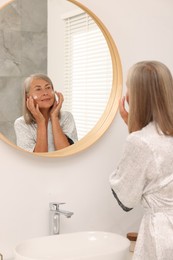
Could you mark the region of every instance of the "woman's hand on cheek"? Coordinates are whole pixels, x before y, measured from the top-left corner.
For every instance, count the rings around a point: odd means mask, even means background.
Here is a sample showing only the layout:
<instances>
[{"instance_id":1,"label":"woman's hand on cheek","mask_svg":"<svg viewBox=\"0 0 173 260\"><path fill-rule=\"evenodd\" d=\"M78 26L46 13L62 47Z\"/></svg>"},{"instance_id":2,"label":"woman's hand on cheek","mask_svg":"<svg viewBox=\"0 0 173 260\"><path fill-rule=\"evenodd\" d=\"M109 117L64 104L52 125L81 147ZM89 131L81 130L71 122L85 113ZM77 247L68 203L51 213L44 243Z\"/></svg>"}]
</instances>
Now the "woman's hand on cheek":
<instances>
[{"instance_id":1,"label":"woman's hand on cheek","mask_svg":"<svg viewBox=\"0 0 173 260\"><path fill-rule=\"evenodd\" d=\"M54 117L58 117L60 113L61 107L62 109L62 104L64 100L62 93L58 92L55 91L55 95L57 96L58 100L57 102L55 99L55 101L50 113L51 113L51 118Z\"/></svg>"},{"instance_id":2,"label":"woman's hand on cheek","mask_svg":"<svg viewBox=\"0 0 173 260\"><path fill-rule=\"evenodd\" d=\"M128 113L125 107L125 97L123 97L119 102L119 111L122 118L127 125L128 123Z\"/></svg>"},{"instance_id":3,"label":"woman's hand on cheek","mask_svg":"<svg viewBox=\"0 0 173 260\"><path fill-rule=\"evenodd\" d=\"M39 123L45 121L44 117L40 111L39 108L38 104L36 103L35 102L32 96L29 96L27 99L27 107L28 109L31 113L35 119L37 123Z\"/></svg>"}]
</instances>

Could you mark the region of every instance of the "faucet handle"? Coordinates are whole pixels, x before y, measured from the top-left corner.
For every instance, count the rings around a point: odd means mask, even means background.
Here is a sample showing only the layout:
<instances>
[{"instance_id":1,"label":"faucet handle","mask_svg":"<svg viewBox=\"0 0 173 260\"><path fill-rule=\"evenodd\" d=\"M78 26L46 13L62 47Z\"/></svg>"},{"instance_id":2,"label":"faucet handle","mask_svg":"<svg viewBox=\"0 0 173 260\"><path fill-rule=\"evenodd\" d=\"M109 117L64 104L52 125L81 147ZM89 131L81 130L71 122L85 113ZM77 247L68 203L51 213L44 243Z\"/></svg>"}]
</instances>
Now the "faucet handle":
<instances>
[{"instance_id":1,"label":"faucet handle","mask_svg":"<svg viewBox=\"0 0 173 260\"><path fill-rule=\"evenodd\" d=\"M58 210L60 205L65 204L67 203L62 202L58 203L60 202L51 202L50 204L49 202L49 207L51 211L55 211Z\"/></svg>"}]
</instances>

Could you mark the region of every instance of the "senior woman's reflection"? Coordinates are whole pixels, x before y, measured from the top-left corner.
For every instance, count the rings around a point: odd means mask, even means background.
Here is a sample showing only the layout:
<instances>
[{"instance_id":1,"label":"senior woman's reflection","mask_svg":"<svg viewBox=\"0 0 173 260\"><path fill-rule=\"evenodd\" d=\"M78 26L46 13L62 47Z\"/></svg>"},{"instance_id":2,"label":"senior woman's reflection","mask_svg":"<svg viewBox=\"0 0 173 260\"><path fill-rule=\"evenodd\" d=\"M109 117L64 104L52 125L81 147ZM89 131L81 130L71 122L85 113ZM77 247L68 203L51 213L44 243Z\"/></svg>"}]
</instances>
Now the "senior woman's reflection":
<instances>
[{"instance_id":1,"label":"senior woman's reflection","mask_svg":"<svg viewBox=\"0 0 173 260\"><path fill-rule=\"evenodd\" d=\"M22 148L28 151L33 152L46 152L58 150L62 149L72 144L77 141L77 132L73 116L70 112L60 110L64 99L62 94L58 92L54 91L53 85L49 77L43 74L33 74L27 78L24 82L24 111L23 116L19 117L14 123L14 127L16 135L17 145Z\"/></svg>"}]
</instances>

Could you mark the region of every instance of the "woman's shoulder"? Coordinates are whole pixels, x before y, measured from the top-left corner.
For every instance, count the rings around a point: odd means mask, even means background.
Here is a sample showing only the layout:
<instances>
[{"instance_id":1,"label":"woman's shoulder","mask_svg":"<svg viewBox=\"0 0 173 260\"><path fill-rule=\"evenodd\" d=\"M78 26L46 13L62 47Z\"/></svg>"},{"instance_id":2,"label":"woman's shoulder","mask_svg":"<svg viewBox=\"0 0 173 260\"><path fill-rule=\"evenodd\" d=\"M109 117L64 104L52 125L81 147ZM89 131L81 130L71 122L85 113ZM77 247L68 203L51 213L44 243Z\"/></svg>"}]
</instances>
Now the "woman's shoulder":
<instances>
[{"instance_id":1,"label":"woman's shoulder","mask_svg":"<svg viewBox=\"0 0 173 260\"><path fill-rule=\"evenodd\" d=\"M154 123L152 122L150 123L146 126L140 130L130 133L127 138L127 142L134 142L139 144L140 143L147 143L145 144L149 143L150 139L154 137L154 136L158 136L159 135L156 128Z\"/></svg>"},{"instance_id":2,"label":"woman's shoulder","mask_svg":"<svg viewBox=\"0 0 173 260\"><path fill-rule=\"evenodd\" d=\"M66 119L73 120L73 116L71 112L67 111L61 111L61 118L60 116L61 121L68 120Z\"/></svg>"},{"instance_id":3,"label":"woman's shoulder","mask_svg":"<svg viewBox=\"0 0 173 260\"><path fill-rule=\"evenodd\" d=\"M33 128L34 127L35 129L36 125L34 122L30 123L31 124L26 123L24 116L20 116L22 117L18 117L14 122L14 126L17 127L23 127L28 128L32 127Z\"/></svg>"},{"instance_id":4,"label":"woman's shoulder","mask_svg":"<svg viewBox=\"0 0 173 260\"><path fill-rule=\"evenodd\" d=\"M24 120L24 116L20 116L22 117L17 118L14 123L14 129L17 131L24 131L32 133L35 133L37 126L35 123L29 123L31 124L26 123L25 118Z\"/></svg>"},{"instance_id":5,"label":"woman's shoulder","mask_svg":"<svg viewBox=\"0 0 173 260\"><path fill-rule=\"evenodd\" d=\"M23 116L20 116L22 117L18 117L15 121L14 123L15 125L22 124L26 124L25 120Z\"/></svg>"}]
</instances>

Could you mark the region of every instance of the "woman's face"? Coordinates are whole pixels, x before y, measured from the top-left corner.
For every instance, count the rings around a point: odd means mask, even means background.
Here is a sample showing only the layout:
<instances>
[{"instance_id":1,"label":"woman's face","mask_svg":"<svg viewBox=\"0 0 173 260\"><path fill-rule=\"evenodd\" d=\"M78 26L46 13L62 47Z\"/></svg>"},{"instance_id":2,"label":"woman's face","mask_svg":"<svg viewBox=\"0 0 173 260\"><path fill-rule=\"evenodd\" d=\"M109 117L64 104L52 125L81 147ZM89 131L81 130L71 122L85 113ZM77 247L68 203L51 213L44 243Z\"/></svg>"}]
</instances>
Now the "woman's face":
<instances>
[{"instance_id":1,"label":"woman's face","mask_svg":"<svg viewBox=\"0 0 173 260\"><path fill-rule=\"evenodd\" d=\"M52 85L46 81L38 78L39 79L33 79L33 81L31 83L29 92L29 96L32 96L36 103L38 104L39 108L49 108L53 105L55 100L55 96L54 91Z\"/></svg>"}]
</instances>

